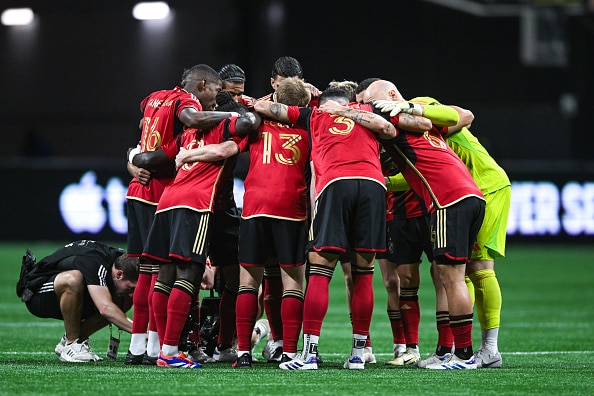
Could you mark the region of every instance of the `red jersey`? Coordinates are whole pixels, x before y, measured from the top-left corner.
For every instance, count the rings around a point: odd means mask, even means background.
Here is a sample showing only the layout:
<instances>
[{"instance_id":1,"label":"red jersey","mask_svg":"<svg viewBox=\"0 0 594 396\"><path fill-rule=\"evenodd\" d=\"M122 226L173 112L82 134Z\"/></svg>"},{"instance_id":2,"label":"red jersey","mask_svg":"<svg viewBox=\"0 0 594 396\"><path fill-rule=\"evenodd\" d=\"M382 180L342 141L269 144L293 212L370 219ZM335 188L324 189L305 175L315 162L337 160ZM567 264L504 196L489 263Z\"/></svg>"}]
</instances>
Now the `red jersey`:
<instances>
[{"instance_id":1,"label":"red jersey","mask_svg":"<svg viewBox=\"0 0 594 396\"><path fill-rule=\"evenodd\" d=\"M400 130L395 138L390 140L382 140L382 144L387 152L392 156L412 190L421 197L426 212L452 205L467 197L474 196L484 199L481 191L477 186L465 165L446 143L440 130L436 127L424 133L413 133Z\"/></svg>"},{"instance_id":2,"label":"red jersey","mask_svg":"<svg viewBox=\"0 0 594 396\"><path fill-rule=\"evenodd\" d=\"M174 141L176 137L182 133L184 127L179 118L181 111L187 107L192 107L201 112L203 108L197 98L180 87L176 87L171 90L164 90L153 92L140 103L143 111L143 127L140 142L141 152L154 151ZM159 176L158 174L151 178L148 185L144 186L134 177L130 182L126 198L141 201L150 204L157 205L165 187L174 180L169 176ZM176 153L166 152L174 160Z\"/></svg>"},{"instance_id":3,"label":"red jersey","mask_svg":"<svg viewBox=\"0 0 594 396\"><path fill-rule=\"evenodd\" d=\"M165 188L157 207L157 213L168 210L179 208L185 208L201 212L214 212L215 199L219 186L229 175L233 168L229 166L229 158L216 162L202 162L186 163L179 169L174 181ZM234 140L241 147L246 145L247 138L236 136L235 129L237 117L233 117L224 120L215 127L204 132L193 129L187 129L179 139L179 145L189 149L200 147L210 144L217 144L229 140Z\"/></svg>"},{"instance_id":4,"label":"red jersey","mask_svg":"<svg viewBox=\"0 0 594 396\"><path fill-rule=\"evenodd\" d=\"M308 133L304 128L264 119L256 134L251 135L249 145L250 163L248 173L244 183L245 190L243 201L242 218L247 219L259 216L271 217L286 220L305 220L307 216L306 202L307 198L307 187L305 179L305 171L309 163L310 150Z\"/></svg>"},{"instance_id":5,"label":"red jersey","mask_svg":"<svg viewBox=\"0 0 594 396\"><path fill-rule=\"evenodd\" d=\"M302 108L295 106L288 106L288 114L290 122L306 128L310 132L312 144L311 159L314 164L316 197L332 182L341 179L367 179L376 181L385 187L379 156L379 143L376 135L368 129L356 123L352 119L319 111L315 108ZM370 105L354 103L347 105L358 110L371 111Z\"/></svg>"}]
</instances>

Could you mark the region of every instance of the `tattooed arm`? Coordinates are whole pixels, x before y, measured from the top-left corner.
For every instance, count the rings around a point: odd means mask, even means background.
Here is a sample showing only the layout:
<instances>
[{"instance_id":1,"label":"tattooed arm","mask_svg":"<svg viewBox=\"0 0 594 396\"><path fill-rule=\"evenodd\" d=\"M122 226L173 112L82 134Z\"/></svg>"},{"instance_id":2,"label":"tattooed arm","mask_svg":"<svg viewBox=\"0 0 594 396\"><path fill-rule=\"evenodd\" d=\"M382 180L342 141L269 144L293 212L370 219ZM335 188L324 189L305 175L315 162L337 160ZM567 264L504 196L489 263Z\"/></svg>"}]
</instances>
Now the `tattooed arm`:
<instances>
[{"instance_id":1,"label":"tattooed arm","mask_svg":"<svg viewBox=\"0 0 594 396\"><path fill-rule=\"evenodd\" d=\"M254 103L254 108L261 116L283 122L287 123L289 122L288 111L288 106L278 103L270 101L259 100Z\"/></svg>"},{"instance_id":2,"label":"tattooed arm","mask_svg":"<svg viewBox=\"0 0 594 396\"><path fill-rule=\"evenodd\" d=\"M349 118L377 134L381 139L390 139L396 137L397 132L393 124L382 117L376 114L367 111L354 109L347 106L344 106L333 100L329 100L320 105L319 110Z\"/></svg>"},{"instance_id":3,"label":"tattooed arm","mask_svg":"<svg viewBox=\"0 0 594 396\"><path fill-rule=\"evenodd\" d=\"M405 130L411 132L415 132L422 133L431 129L432 127L432 123L429 119L422 116L413 115L404 113L400 113L398 116L398 120L396 124L397 127Z\"/></svg>"}]
</instances>

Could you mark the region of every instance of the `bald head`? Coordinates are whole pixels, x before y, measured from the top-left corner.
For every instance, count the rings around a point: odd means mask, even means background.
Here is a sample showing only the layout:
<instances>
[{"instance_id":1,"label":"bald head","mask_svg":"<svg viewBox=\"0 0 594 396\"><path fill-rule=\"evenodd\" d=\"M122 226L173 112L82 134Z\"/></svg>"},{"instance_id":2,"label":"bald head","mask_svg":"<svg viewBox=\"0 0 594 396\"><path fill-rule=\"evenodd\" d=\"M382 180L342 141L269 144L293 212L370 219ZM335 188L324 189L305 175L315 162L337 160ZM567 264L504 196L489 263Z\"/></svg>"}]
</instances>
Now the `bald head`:
<instances>
[{"instance_id":1,"label":"bald head","mask_svg":"<svg viewBox=\"0 0 594 396\"><path fill-rule=\"evenodd\" d=\"M376 100L388 100L401 101L405 99L402 96L395 85L391 82L386 80L379 80L370 84L363 94L363 102L368 103L372 102Z\"/></svg>"}]
</instances>

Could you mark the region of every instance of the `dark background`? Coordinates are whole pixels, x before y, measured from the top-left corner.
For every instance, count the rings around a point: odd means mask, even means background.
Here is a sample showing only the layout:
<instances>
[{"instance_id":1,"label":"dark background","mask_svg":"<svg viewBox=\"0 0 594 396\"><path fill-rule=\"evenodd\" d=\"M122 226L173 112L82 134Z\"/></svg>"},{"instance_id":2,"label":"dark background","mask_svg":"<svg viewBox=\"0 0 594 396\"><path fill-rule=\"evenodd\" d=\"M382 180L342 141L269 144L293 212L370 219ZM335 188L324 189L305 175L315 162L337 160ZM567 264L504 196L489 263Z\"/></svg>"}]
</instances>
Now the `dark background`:
<instances>
[{"instance_id":1,"label":"dark background","mask_svg":"<svg viewBox=\"0 0 594 396\"><path fill-rule=\"evenodd\" d=\"M540 43L546 47L551 38L564 46L566 60L564 66L547 66L560 57L553 51L545 51L537 64L526 64L521 57L522 16L480 16L421 0L355 3L324 1L169 1L173 13L166 22L143 22L132 19L131 10L135 2L124 0L79 1L11 0L1 2L2 7L31 5L37 16L33 27L0 27L0 83L2 98L0 129L3 139L0 154L4 156L36 152L29 138L46 143L37 152L80 157L121 157L138 138L139 101L151 91L174 87L184 68L204 62L218 70L224 63L237 63L245 69L248 78L246 93L256 97L269 93L270 66L278 56L292 55L302 62L306 80L322 89L332 80L360 80L374 76L393 80L405 97L427 95L474 110L476 118L473 130L497 159L575 159L590 160L594 139L589 115L593 109L594 49L594 17L579 7L530 7L540 12L554 11L554 21L541 20L538 26ZM468 1L484 7L528 3L524 1ZM578 109L563 111L561 103L565 94L574 99Z\"/></svg>"},{"instance_id":2,"label":"dark background","mask_svg":"<svg viewBox=\"0 0 594 396\"><path fill-rule=\"evenodd\" d=\"M169 0L172 13L166 21L134 21L131 11L136 2L125 0L4 0L0 2L0 12L9 7L31 7L37 16L32 27L0 27L0 137L0 174L4 187L0 217L15 230L0 233L1 238L51 237L54 227L64 227L54 207L59 192L88 169L103 170L98 181L105 185L109 175L117 175L126 185L125 153L139 138L140 101L152 91L175 87L184 69L203 62L217 69L227 63L238 63L247 73L246 93L257 98L271 92L269 81L272 63L280 56L291 55L302 63L306 80L323 90L331 80L362 80L368 77L380 77L394 81L405 98L430 95L447 104L456 104L472 110L476 118L471 129L514 180L552 180L561 188L568 181L588 182L594 179L594 129L590 118L594 107L594 1L496 0L461 1L413 0L359 2L266 0L262 1L228 0L209 1ZM26 217L19 205L29 207L36 214ZM36 230L30 226L45 215L49 216ZM594 198L583 201L594 205Z\"/></svg>"}]
</instances>

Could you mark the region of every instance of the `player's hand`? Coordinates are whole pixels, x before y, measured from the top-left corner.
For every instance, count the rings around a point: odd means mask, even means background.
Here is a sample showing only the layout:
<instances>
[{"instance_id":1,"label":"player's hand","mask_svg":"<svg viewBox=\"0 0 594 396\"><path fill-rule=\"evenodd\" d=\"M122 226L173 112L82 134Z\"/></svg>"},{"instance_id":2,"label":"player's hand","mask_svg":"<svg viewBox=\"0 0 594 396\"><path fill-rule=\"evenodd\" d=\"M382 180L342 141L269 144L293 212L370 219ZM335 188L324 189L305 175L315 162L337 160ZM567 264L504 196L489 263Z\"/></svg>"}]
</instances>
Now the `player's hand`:
<instances>
[{"instance_id":1,"label":"player's hand","mask_svg":"<svg viewBox=\"0 0 594 396\"><path fill-rule=\"evenodd\" d=\"M310 91L311 95L312 98L320 96L321 92L318 88L313 85L309 83L305 83L306 89L307 87Z\"/></svg>"},{"instance_id":2,"label":"player's hand","mask_svg":"<svg viewBox=\"0 0 594 396\"><path fill-rule=\"evenodd\" d=\"M396 115L400 113L406 113L408 114L422 116L424 112L423 106L419 104L405 101L399 101L379 100L374 102L374 107L381 109L382 112L390 112L390 117L394 117Z\"/></svg>"},{"instance_id":3,"label":"player's hand","mask_svg":"<svg viewBox=\"0 0 594 396\"><path fill-rule=\"evenodd\" d=\"M177 170L185 164L185 160L189 150L183 147L180 147L180 150L176 156L175 161L176 170Z\"/></svg>"},{"instance_id":4,"label":"player's hand","mask_svg":"<svg viewBox=\"0 0 594 396\"><path fill-rule=\"evenodd\" d=\"M146 169L138 167L130 163L129 165L128 163L128 169L131 176L138 180L141 184L147 186L152 176L150 171Z\"/></svg>"},{"instance_id":5,"label":"player's hand","mask_svg":"<svg viewBox=\"0 0 594 396\"><path fill-rule=\"evenodd\" d=\"M241 102L242 103L250 110L253 110L256 99L252 97L246 95L242 95Z\"/></svg>"},{"instance_id":6,"label":"player's hand","mask_svg":"<svg viewBox=\"0 0 594 396\"><path fill-rule=\"evenodd\" d=\"M387 113L389 112L390 117L393 117L402 112L410 107L409 102L403 101L382 100L378 100L373 102L374 106L382 111L382 112Z\"/></svg>"},{"instance_id":7,"label":"player's hand","mask_svg":"<svg viewBox=\"0 0 594 396\"><path fill-rule=\"evenodd\" d=\"M215 274L213 269L209 260L207 258L207 262L206 264L204 273L201 282L200 289L203 290L209 290L213 288L214 286L215 278Z\"/></svg>"}]
</instances>

